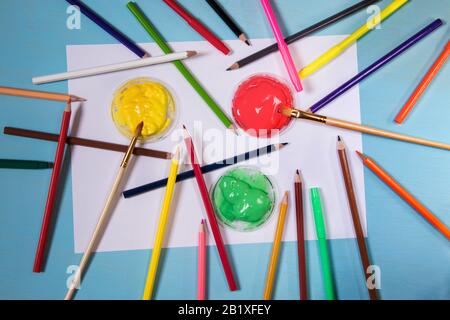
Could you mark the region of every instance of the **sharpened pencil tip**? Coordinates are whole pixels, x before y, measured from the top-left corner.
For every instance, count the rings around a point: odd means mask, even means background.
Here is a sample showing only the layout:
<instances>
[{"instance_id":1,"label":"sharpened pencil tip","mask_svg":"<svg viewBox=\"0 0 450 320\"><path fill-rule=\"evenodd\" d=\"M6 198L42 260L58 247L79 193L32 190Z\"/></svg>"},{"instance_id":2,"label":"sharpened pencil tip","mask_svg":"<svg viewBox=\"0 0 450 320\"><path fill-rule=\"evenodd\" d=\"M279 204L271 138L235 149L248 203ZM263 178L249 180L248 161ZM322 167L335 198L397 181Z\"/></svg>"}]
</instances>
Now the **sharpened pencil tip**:
<instances>
[{"instance_id":1,"label":"sharpened pencil tip","mask_svg":"<svg viewBox=\"0 0 450 320\"><path fill-rule=\"evenodd\" d=\"M364 157L366 156L359 151L357 150L355 151L359 157L363 160L365 160L366 157Z\"/></svg>"},{"instance_id":2,"label":"sharpened pencil tip","mask_svg":"<svg viewBox=\"0 0 450 320\"><path fill-rule=\"evenodd\" d=\"M288 196L289 192L287 191L285 191L282 201L282 203L287 203L288 201Z\"/></svg>"},{"instance_id":3,"label":"sharpened pencil tip","mask_svg":"<svg viewBox=\"0 0 450 320\"><path fill-rule=\"evenodd\" d=\"M338 134L337 139L339 141L341 141L342 140L340 136Z\"/></svg>"},{"instance_id":4,"label":"sharpened pencil tip","mask_svg":"<svg viewBox=\"0 0 450 320\"><path fill-rule=\"evenodd\" d=\"M186 126L183 124L182 127L184 130L187 130Z\"/></svg>"},{"instance_id":5,"label":"sharpened pencil tip","mask_svg":"<svg viewBox=\"0 0 450 320\"><path fill-rule=\"evenodd\" d=\"M285 146L289 144L290 143L284 142L286 143L281 143L281 145Z\"/></svg>"},{"instance_id":6,"label":"sharpened pencil tip","mask_svg":"<svg viewBox=\"0 0 450 320\"><path fill-rule=\"evenodd\" d=\"M297 168L296 173L294 178L294 182L297 183L301 183L300 169L299 171Z\"/></svg>"},{"instance_id":7,"label":"sharpened pencil tip","mask_svg":"<svg viewBox=\"0 0 450 320\"><path fill-rule=\"evenodd\" d=\"M198 54L196 51L187 51L187 56L190 57L194 56Z\"/></svg>"},{"instance_id":8,"label":"sharpened pencil tip","mask_svg":"<svg viewBox=\"0 0 450 320\"><path fill-rule=\"evenodd\" d=\"M249 40L245 40L244 42L249 46L251 46L251 44Z\"/></svg>"},{"instance_id":9,"label":"sharpened pencil tip","mask_svg":"<svg viewBox=\"0 0 450 320\"><path fill-rule=\"evenodd\" d=\"M232 64L229 68L225 69L228 71L230 71L235 70L239 68L239 64L237 63Z\"/></svg>"}]
</instances>

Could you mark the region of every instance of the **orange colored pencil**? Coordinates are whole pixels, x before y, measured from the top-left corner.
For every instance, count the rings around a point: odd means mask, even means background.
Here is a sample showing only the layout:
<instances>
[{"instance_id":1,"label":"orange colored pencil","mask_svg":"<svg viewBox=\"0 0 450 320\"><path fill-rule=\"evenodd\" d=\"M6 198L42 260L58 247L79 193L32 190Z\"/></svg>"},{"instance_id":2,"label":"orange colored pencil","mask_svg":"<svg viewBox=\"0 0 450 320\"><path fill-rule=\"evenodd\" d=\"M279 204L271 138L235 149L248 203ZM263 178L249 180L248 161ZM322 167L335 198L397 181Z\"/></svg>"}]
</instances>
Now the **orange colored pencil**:
<instances>
[{"instance_id":1,"label":"orange colored pencil","mask_svg":"<svg viewBox=\"0 0 450 320\"><path fill-rule=\"evenodd\" d=\"M406 103L397 115L394 121L399 124L403 123L405 119L412 110L416 104L444 64L448 58L450 54L450 39L446 45L442 52L428 71L423 78Z\"/></svg>"},{"instance_id":2,"label":"orange colored pencil","mask_svg":"<svg viewBox=\"0 0 450 320\"><path fill-rule=\"evenodd\" d=\"M40 91L24 89L5 87L0 86L0 94L25 97L38 99L51 100L67 102L85 101L87 100L73 95Z\"/></svg>"},{"instance_id":3,"label":"orange colored pencil","mask_svg":"<svg viewBox=\"0 0 450 320\"><path fill-rule=\"evenodd\" d=\"M444 224L411 194L406 190L392 177L377 164L374 160L363 154L356 150L356 152L362 160L365 166L369 168L372 171L384 182L400 196L404 200L419 213L432 225L439 231L448 239L450 240L450 229Z\"/></svg>"}]
</instances>

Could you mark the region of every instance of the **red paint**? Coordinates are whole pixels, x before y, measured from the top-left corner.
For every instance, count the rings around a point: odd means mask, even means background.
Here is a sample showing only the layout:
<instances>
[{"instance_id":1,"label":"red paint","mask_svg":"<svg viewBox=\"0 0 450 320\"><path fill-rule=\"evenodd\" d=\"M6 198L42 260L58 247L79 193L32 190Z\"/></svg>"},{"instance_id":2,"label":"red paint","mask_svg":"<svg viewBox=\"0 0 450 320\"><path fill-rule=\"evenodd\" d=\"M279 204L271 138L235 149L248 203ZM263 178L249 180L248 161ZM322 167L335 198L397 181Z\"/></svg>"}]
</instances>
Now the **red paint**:
<instances>
[{"instance_id":1,"label":"red paint","mask_svg":"<svg viewBox=\"0 0 450 320\"><path fill-rule=\"evenodd\" d=\"M232 102L232 111L234 119L241 128L251 135L260 137L269 136L276 134L290 123L291 118L283 115L280 113L282 107L293 107L293 99L291 91L288 86L272 76L263 74L259 74L251 77L242 83L238 88Z\"/></svg>"}]
</instances>

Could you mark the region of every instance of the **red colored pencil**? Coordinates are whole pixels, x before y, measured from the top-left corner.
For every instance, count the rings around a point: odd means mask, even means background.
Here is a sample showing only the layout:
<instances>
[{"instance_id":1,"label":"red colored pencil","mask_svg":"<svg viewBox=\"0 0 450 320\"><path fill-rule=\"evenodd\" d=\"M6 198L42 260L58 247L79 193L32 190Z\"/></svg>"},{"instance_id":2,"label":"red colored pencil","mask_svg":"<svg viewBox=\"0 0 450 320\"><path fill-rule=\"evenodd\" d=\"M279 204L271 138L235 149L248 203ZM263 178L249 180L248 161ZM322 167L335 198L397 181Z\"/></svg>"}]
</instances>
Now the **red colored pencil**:
<instances>
[{"instance_id":1,"label":"red colored pencil","mask_svg":"<svg viewBox=\"0 0 450 320\"><path fill-rule=\"evenodd\" d=\"M395 118L395 122L399 123L399 124L403 123L405 119L414 107L418 101L430 84L439 71L445 63L448 58L450 54L450 41L448 41L443 51L442 52L428 71L423 78L406 103Z\"/></svg>"},{"instance_id":2,"label":"red colored pencil","mask_svg":"<svg viewBox=\"0 0 450 320\"><path fill-rule=\"evenodd\" d=\"M298 267L299 276L299 280L300 300L308 300L307 289L307 281L306 260L305 247L304 224L304 214L303 205L302 186L302 182L299 170L296 171L294 187L295 187L295 200L296 216L297 238Z\"/></svg>"},{"instance_id":3,"label":"red colored pencil","mask_svg":"<svg viewBox=\"0 0 450 320\"><path fill-rule=\"evenodd\" d=\"M365 165L371 170L384 182L400 196L404 200L419 213L432 225L439 231L448 239L450 240L450 229L446 226L434 215L422 204L411 194L406 190L392 177L377 164L374 160L363 154L358 151L356 152L360 157Z\"/></svg>"},{"instance_id":4,"label":"red colored pencil","mask_svg":"<svg viewBox=\"0 0 450 320\"><path fill-rule=\"evenodd\" d=\"M226 55L230 54L230 49L216 36L205 26L188 12L174 0L162 0L172 9L192 27L196 31L206 40L210 43L216 48Z\"/></svg>"},{"instance_id":5,"label":"red colored pencil","mask_svg":"<svg viewBox=\"0 0 450 320\"><path fill-rule=\"evenodd\" d=\"M233 291L237 290L237 287L229 260L223 240L220 231L214 211L203 176L201 169L196 157L193 141L186 128L183 125L184 131L184 137L186 148L190 155L191 163L199 189L205 208L208 220L215 242L228 284L230 290Z\"/></svg>"},{"instance_id":6,"label":"red colored pencil","mask_svg":"<svg viewBox=\"0 0 450 320\"><path fill-rule=\"evenodd\" d=\"M71 116L71 105L69 101L63 114L60 132L55 156L54 165L50 182L46 204L42 223L40 235L35 257L33 272L41 272L43 261L51 220L52 210L54 205L58 182L63 161L65 147Z\"/></svg>"}]
</instances>

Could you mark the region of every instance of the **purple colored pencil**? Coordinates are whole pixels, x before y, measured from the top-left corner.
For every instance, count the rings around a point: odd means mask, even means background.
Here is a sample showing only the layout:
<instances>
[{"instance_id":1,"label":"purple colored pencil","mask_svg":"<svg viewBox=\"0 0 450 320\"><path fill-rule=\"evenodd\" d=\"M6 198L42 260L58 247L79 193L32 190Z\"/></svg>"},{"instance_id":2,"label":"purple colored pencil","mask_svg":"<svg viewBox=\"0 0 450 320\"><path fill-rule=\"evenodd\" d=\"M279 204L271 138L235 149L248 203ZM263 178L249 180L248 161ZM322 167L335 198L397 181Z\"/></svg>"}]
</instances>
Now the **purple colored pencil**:
<instances>
[{"instance_id":1,"label":"purple colored pencil","mask_svg":"<svg viewBox=\"0 0 450 320\"><path fill-rule=\"evenodd\" d=\"M367 77L381 68L400 55L408 49L444 24L440 19L436 19L431 23L384 56L336 89L314 104L309 109L310 112L314 113L321 109L349 90Z\"/></svg>"},{"instance_id":2,"label":"purple colored pencil","mask_svg":"<svg viewBox=\"0 0 450 320\"><path fill-rule=\"evenodd\" d=\"M65 0L71 5L79 7L80 11L95 23L120 42L130 50L134 53L141 58L149 56L147 52L146 52L117 29L94 11L82 2L78 0Z\"/></svg>"}]
</instances>

